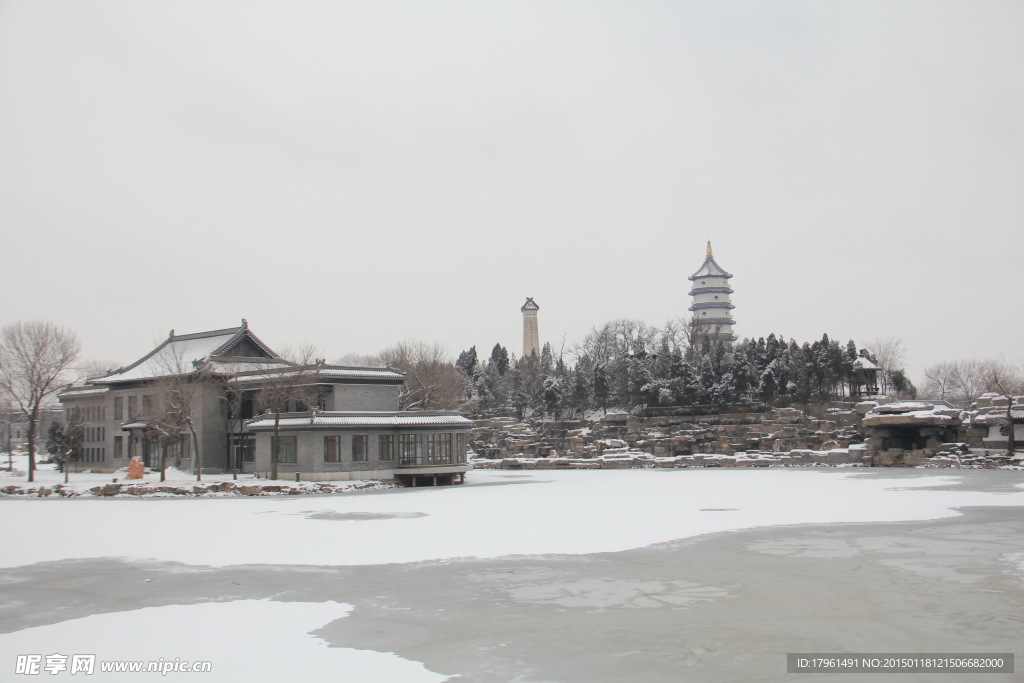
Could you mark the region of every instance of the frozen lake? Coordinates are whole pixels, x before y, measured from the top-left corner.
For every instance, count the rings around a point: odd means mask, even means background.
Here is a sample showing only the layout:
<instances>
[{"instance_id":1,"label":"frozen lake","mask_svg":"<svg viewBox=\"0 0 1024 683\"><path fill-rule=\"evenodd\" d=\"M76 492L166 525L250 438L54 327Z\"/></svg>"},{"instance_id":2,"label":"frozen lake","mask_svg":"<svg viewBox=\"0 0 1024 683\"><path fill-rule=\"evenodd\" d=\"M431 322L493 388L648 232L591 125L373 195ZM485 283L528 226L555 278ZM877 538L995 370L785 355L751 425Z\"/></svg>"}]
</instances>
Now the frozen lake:
<instances>
[{"instance_id":1,"label":"frozen lake","mask_svg":"<svg viewBox=\"0 0 1024 683\"><path fill-rule=\"evenodd\" d=\"M465 486L332 495L237 499L4 499L0 580L0 666L13 670L19 654L97 654L97 660L210 661L212 673L166 675L167 679L240 681L280 674L306 681L550 681L721 681L786 679L786 652L1012 652L1024 633L1019 614L1024 601L1024 472L968 470L763 469L759 470L643 470L540 472L476 471ZM895 680L957 680L958 676L899 674ZM97 672L90 680L127 680L129 674ZM77 680L66 671L43 678Z\"/></svg>"}]
</instances>

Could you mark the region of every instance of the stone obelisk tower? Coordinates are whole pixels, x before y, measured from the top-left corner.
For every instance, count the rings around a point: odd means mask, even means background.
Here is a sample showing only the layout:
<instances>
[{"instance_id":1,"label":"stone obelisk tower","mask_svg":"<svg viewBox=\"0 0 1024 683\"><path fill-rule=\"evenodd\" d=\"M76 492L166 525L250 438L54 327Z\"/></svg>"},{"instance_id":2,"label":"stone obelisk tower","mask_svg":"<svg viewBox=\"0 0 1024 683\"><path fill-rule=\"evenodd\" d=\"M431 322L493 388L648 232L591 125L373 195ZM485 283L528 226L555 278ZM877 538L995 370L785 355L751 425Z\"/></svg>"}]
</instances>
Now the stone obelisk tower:
<instances>
[{"instance_id":1,"label":"stone obelisk tower","mask_svg":"<svg viewBox=\"0 0 1024 683\"><path fill-rule=\"evenodd\" d=\"M689 309L693 314L692 324L696 330L707 333L711 338L726 341L734 341L735 337L732 331L734 323L731 312L734 307L730 300L730 296L733 292L727 281L733 276L717 265L713 257L710 239L707 244L706 258L700 269L688 278L693 284L690 292L693 302Z\"/></svg>"},{"instance_id":2,"label":"stone obelisk tower","mask_svg":"<svg viewBox=\"0 0 1024 683\"><path fill-rule=\"evenodd\" d=\"M523 316L523 358L528 358L531 354L535 355L539 358L541 351L539 340L538 321L538 315L539 307L534 301L533 297L527 297L526 301L521 308Z\"/></svg>"}]
</instances>

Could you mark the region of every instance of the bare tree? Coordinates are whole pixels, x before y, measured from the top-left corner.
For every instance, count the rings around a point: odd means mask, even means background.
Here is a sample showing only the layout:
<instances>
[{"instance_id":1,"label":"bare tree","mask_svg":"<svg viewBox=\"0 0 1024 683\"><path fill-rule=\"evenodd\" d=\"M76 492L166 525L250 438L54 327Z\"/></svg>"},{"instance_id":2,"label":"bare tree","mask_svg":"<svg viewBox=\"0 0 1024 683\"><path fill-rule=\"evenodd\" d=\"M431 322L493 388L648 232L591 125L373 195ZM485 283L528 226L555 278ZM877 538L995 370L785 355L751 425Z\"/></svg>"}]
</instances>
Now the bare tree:
<instances>
[{"instance_id":1,"label":"bare tree","mask_svg":"<svg viewBox=\"0 0 1024 683\"><path fill-rule=\"evenodd\" d=\"M466 379L454 364L447 350L440 343L430 343L418 340L405 340L379 353L380 361L404 373L406 377L400 397L400 409L405 410L424 410L457 409L466 391Z\"/></svg>"},{"instance_id":2,"label":"bare tree","mask_svg":"<svg viewBox=\"0 0 1024 683\"><path fill-rule=\"evenodd\" d=\"M77 363L71 368L71 372L74 374L76 382L91 378L98 377L107 374L113 370L122 366L121 364L110 361L85 360Z\"/></svg>"},{"instance_id":3,"label":"bare tree","mask_svg":"<svg viewBox=\"0 0 1024 683\"><path fill-rule=\"evenodd\" d=\"M233 465L232 469L239 470L241 461L241 452L236 459L232 452L241 427L245 418L243 414L246 404L246 394L253 388L242 381L237 372L232 374L222 375L217 375L216 379L221 385L221 397L224 402L227 415L226 456L226 462Z\"/></svg>"},{"instance_id":4,"label":"bare tree","mask_svg":"<svg viewBox=\"0 0 1024 683\"><path fill-rule=\"evenodd\" d=\"M965 408L969 408L976 398L985 390L986 380L986 363L978 360L969 359L956 361L952 379L953 386Z\"/></svg>"},{"instance_id":5,"label":"bare tree","mask_svg":"<svg viewBox=\"0 0 1024 683\"><path fill-rule=\"evenodd\" d=\"M985 364L985 382L987 391L997 393L1007 399L1005 422L1004 426L1007 432L1007 447L1006 454L1007 458L1012 458L1015 453L1015 442L1014 425L1012 412L1014 396L1024 392L1024 384L1019 369L1003 361L992 361Z\"/></svg>"},{"instance_id":6,"label":"bare tree","mask_svg":"<svg viewBox=\"0 0 1024 683\"><path fill-rule=\"evenodd\" d=\"M935 364L925 369L924 374L925 380L924 393L929 396L938 395L940 400L945 400L948 393L954 391L957 368L956 367L957 363L948 361Z\"/></svg>"},{"instance_id":7,"label":"bare tree","mask_svg":"<svg viewBox=\"0 0 1024 683\"><path fill-rule=\"evenodd\" d=\"M28 420L28 482L34 482L36 441L36 432L41 409L67 382L69 371L80 354L81 345L74 332L46 321L16 322L0 330L0 391L9 395L19 410Z\"/></svg>"},{"instance_id":8,"label":"bare tree","mask_svg":"<svg viewBox=\"0 0 1024 683\"><path fill-rule=\"evenodd\" d=\"M280 419L283 412L311 409L316 407L320 399L320 390L316 382L316 377L325 363L324 359L317 358L319 351L313 344L304 344L296 350L286 349L280 354L293 365L267 377L263 381L255 397L257 406L265 412L272 412L274 416L274 428L271 443L270 473L271 479L278 479L279 471L281 439L280 434Z\"/></svg>"},{"instance_id":9,"label":"bare tree","mask_svg":"<svg viewBox=\"0 0 1024 683\"><path fill-rule=\"evenodd\" d=\"M161 371L153 385L157 392L157 414L152 416L150 431L158 442L160 449L160 461L161 481L165 481L166 459L166 447L171 444L180 444L180 435L186 434L190 437L193 451L193 468L198 482L202 480L202 455L193 416L194 411L198 404L203 382L207 377L205 369L185 357L182 352L170 345L153 359Z\"/></svg>"},{"instance_id":10,"label":"bare tree","mask_svg":"<svg viewBox=\"0 0 1024 683\"><path fill-rule=\"evenodd\" d=\"M0 433L0 438L3 450L8 456L8 470L13 472L13 458L11 442L12 420L14 412L13 405L9 399L4 399L0 404L0 429L3 429Z\"/></svg>"},{"instance_id":11,"label":"bare tree","mask_svg":"<svg viewBox=\"0 0 1024 683\"><path fill-rule=\"evenodd\" d=\"M906 353L901 338L889 336L872 340L869 345L873 358L880 370L881 390L883 394L888 392L893 375L896 371L901 370L904 364Z\"/></svg>"},{"instance_id":12,"label":"bare tree","mask_svg":"<svg viewBox=\"0 0 1024 683\"><path fill-rule=\"evenodd\" d=\"M379 354L364 354L352 352L344 355L333 361L335 364L353 366L374 366L383 363Z\"/></svg>"}]
</instances>

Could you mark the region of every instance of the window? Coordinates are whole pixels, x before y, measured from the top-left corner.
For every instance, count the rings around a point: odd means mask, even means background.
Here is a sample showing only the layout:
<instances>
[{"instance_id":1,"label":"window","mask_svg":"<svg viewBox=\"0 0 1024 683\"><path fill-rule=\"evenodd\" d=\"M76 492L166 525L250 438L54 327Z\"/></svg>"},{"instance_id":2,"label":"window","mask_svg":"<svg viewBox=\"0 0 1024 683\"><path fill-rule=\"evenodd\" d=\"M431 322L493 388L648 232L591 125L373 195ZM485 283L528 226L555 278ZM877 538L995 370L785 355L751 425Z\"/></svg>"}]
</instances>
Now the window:
<instances>
[{"instance_id":1,"label":"window","mask_svg":"<svg viewBox=\"0 0 1024 683\"><path fill-rule=\"evenodd\" d=\"M466 463L466 433L458 433L456 436L456 463Z\"/></svg>"},{"instance_id":2,"label":"window","mask_svg":"<svg viewBox=\"0 0 1024 683\"><path fill-rule=\"evenodd\" d=\"M352 435L352 457L353 461L368 461L368 439L367 435Z\"/></svg>"},{"instance_id":3,"label":"window","mask_svg":"<svg viewBox=\"0 0 1024 683\"><path fill-rule=\"evenodd\" d=\"M296 435L284 436L279 438L279 444L277 439L272 438L272 449L279 445L278 451L278 463L297 463Z\"/></svg>"},{"instance_id":4,"label":"window","mask_svg":"<svg viewBox=\"0 0 1024 683\"><path fill-rule=\"evenodd\" d=\"M240 415L241 419L250 419L255 416L254 403L254 399L252 393L244 393L240 402Z\"/></svg>"},{"instance_id":5,"label":"window","mask_svg":"<svg viewBox=\"0 0 1024 683\"><path fill-rule=\"evenodd\" d=\"M238 434L233 437L233 441L234 461L236 466L241 463L250 463L255 461L255 434Z\"/></svg>"},{"instance_id":6,"label":"window","mask_svg":"<svg viewBox=\"0 0 1024 683\"><path fill-rule=\"evenodd\" d=\"M119 459L123 457L123 436L115 436L113 444L113 459Z\"/></svg>"},{"instance_id":7,"label":"window","mask_svg":"<svg viewBox=\"0 0 1024 683\"><path fill-rule=\"evenodd\" d=\"M137 396L128 396L128 419L134 419L137 415Z\"/></svg>"},{"instance_id":8,"label":"window","mask_svg":"<svg viewBox=\"0 0 1024 683\"><path fill-rule=\"evenodd\" d=\"M147 416L151 416L154 411L154 397L151 395L144 395L142 398L142 413Z\"/></svg>"},{"instance_id":9,"label":"window","mask_svg":"<svg viewBox=\"0 0 1024 683\"><path fill-rule=\"evenodd\" d=\"M394 460L394 439L393 435L379 435L379 459L382 461L390 461Z\"/></svg>"},{"instance_id":10,"label":"window","mask_svg":"<svg viewBox=\"0 0 1024 683\"><path fill-rule=\"evenodd\" d=\"M114 420L123 420L123 411L124 407L123 402L123 397L114 397Z\"/></svg>"},{"instance_id":11,"label":"window","mask_svg":"<svg viewBox=\"0 0 1024 683\"><path fill-rule=\"evenodd\" d=\"M340 462L340 436L335 435L331 436L324 436L324 462Z\"/></svg>"},{"instance_id":12,"label":"window","mask_svg":"<svg viewBox=\"0 0 1024 683\"><path fill-rule=\"evenodd\" d=\"M105 461L105 448L85 448L80 451L81 455L81 459L83 462L100 463Z\"/></svg>"},{"instance_id":13,"label":"window","mask_svg":"<svg viewBox=\"0 0 1024 683\"><path fill-rule=\"evenodd\" d=\"M418 464L422 464L423 446L423 440L422 435L416 434L399 434L399 444L400 466L413 466Z\"/></svg>"},{"instance_id":14,"label":"window","mask_svg":"<svg viewBox=\"0 0 1024 683\"><path fill-rule=\"evenodd\" d=\"M427 465L446 464L451 464L452 444L452 435L449 433L433 433L428 435L427 448Z\"/></svg>"}]
</instances>

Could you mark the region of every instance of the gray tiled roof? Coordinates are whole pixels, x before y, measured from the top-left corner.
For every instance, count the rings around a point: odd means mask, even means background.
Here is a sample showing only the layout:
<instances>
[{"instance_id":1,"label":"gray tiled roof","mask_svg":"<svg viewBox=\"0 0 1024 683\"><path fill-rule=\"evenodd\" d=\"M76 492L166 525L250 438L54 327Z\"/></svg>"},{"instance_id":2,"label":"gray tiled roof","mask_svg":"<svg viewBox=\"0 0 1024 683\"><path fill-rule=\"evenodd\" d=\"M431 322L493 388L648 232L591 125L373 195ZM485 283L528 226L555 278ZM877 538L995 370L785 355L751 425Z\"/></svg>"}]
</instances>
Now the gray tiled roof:
<instances>
[{"instance_id":1,"label":"gray tiled roof","mask_svg":"<svg viewBox=\"0 0 1024 683\"><path fill-rule=\"evenodd\" d=\"M103 376L90 379L91 384L105 384L149 379L177 374L185 374L194 370L197 364L208 360L212 357L226 354L245 339L264 352L272 359L277 356L248 330L246 324L239 327L182 335L176 335L172 332L166 340L145 356L130 365Z\"/></svg>"},{"instance_id":2,"label":"gray tiled roof","mask_svg":"<svg viewBox=\"0 0 1024 683\"><path fill-rule=\"evenodd\" d=\"M689 277L690 280L695 280L704 277L723 277L727 279L733 276L727 272L718 265L712 257L708 256L699 270Z\"/></svg>"}]
</instances>

